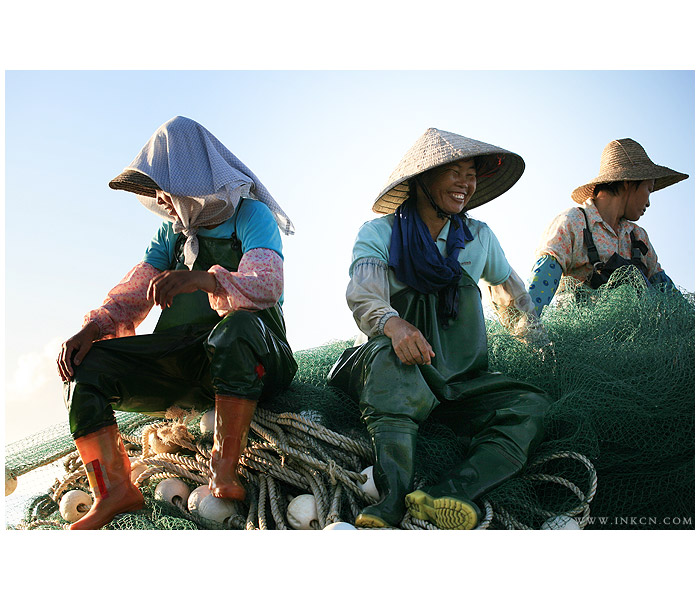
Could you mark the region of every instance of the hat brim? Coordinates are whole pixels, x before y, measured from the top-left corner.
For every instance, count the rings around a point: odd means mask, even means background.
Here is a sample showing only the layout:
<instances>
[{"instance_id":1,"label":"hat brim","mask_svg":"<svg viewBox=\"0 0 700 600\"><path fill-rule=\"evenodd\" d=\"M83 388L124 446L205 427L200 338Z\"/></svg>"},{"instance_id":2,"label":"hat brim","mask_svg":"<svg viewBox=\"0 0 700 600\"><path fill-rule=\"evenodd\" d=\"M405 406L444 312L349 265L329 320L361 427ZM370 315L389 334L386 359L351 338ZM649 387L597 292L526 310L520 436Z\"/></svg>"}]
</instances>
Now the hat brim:
<instances>
[{"instance_id":1,"label":"hat brim","mask_svg":"<svg viewBox=\"0 0 700 600\"><path fill-rule=\"evenodd\" d=\"M416 176L440 166L461 160L490 156L501 158L501 163L495 170L477 178L476 190L466 206L466 210L474 209L498 197L510 189L521 177L525 168L525 163L522 157L514 153L502 149L495 152L468 154L456 158L453 156L448 159L406 175L385 187L375 200L372 210L380 214L391 214L409 197L409 181Z\"/></svg>"},{"instance_id":2,"label":"hat brim","mask_svg":"<svg viewBox=\"0 0 700 600\"><path fill-rule=\"evenodd\" d=\"M131 169L126 169L119 175L109 182L109 188L117 190L122 190L145 196L155 197L157 191L161 189L151 178L139 171Z\"/></svg>"},{"instance_id":3,"label":"hat brim","mask_svg":"<svg viewBox=\"0 0 700 600\"><path fill-rule=\"evenodd\" d=\"M577 188L573 191L571 196L574 201L579 204L584 203L587 199L592 197L596 185L604 183L611 183L619 181L642 181L650 179L654 179L654 192L689 178L688 174L681 173L656 164L654 168L646 167L642 168L637 171L627 169L617 175L613 172L596 178L584 185Z\"/></svg>"}]
</instances>

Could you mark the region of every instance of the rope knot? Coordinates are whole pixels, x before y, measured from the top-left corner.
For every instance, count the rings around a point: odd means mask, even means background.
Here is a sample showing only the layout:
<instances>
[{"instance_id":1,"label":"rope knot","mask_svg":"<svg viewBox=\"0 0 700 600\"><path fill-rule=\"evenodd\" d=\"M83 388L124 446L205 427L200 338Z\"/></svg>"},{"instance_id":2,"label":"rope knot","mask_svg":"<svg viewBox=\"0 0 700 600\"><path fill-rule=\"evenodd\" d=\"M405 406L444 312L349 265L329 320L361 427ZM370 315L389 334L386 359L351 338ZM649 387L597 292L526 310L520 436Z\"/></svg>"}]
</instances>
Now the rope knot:
<instances>
[{"instance_id":1,"label":"rope knot","mask_svg":"<svg viewBox=\"0 0 700 600\"><path fill-rule=\"evenodd\" d=\"M341 471L337 464L334 460L329 460L327 465L327 469L330 479L331 485L337 485L337 475L339 475Z\"/></svg>"}]
</instances>

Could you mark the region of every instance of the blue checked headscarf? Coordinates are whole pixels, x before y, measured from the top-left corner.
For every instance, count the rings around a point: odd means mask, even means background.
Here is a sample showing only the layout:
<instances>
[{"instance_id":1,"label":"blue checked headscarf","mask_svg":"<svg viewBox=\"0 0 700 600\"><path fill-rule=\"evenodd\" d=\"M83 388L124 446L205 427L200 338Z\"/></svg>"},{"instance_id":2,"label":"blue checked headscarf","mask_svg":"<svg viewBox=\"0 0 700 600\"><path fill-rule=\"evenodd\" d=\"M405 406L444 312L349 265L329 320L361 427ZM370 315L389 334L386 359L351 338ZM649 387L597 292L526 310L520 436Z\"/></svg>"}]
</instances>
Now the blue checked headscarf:
<instances>
[{"instance_id":1,"label":"blue checked headscarf","mask_svg":"<svg viewBox=\"0 0 700 600\"><path fill-rule=\"evenodd\" d=\"M203 126L189 118L177 116L160 126L126 169L140 172L151 178L162 191L170 195L179 218L175 220L157 202L157 198L139 195L139 200L148 208L163 218L172 222L175 233L183 232L187 238L185 246L185 263L189 266L194 263L198 252L197 232L200 227L220 224L232 216L241 197L252 197L267 205L281 230L287 235L294 234L294 225L253 172L249 169Z\"/></svg>"}]
</instances>

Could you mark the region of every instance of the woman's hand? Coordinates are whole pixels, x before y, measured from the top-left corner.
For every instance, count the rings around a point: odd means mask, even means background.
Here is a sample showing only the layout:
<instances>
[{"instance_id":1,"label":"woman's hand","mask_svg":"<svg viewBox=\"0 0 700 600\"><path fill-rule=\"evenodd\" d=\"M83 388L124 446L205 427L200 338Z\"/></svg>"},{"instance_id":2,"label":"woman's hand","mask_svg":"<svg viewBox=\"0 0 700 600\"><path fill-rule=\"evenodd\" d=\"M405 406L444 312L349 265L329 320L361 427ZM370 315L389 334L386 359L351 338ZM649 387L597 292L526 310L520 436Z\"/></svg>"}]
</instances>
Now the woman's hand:
<instances>
[{"instance_id":1,"label":"woman's hand","mask_svg":"<svg viewBox=\"0 0 700 600\"><path fill-rule=\"evenodd\" d=\"M150 281L147 292L147 299L152 301L162 308L170 307L175 296L184 293L190 293L200 290L210 293L214 292L216 288L216 279L214 275L206 271L171 270L164 271L156 276Z\"/></svg>"},{"instance_id":2,"label":"woman's hand","mask_svg":"<svg viewBox=\"0 0 700 600\"><path fill-rule=\"evenodd\" d=\"M61 378L64 382L70 381L74 375L73 366L81 364L82 360L100 334L99 326L93 321L89 321L79 332L62 344L61 351L57 359L58 372Z\"/></svg>"},{"instance_id":3,"label":"woman's hand","mask_svg":"<svg viewBox=\"0 0 700 600\"><path fill-rule=\"evenodd\" d=\"M410 365L431 364L431 358L435 356L431 346L420 331L414 326L399 317L391 317L386 322L384 326L384 334L388 336L392 341L393 348L396 354L403 364Z\"/></svg>"}]
</instances>

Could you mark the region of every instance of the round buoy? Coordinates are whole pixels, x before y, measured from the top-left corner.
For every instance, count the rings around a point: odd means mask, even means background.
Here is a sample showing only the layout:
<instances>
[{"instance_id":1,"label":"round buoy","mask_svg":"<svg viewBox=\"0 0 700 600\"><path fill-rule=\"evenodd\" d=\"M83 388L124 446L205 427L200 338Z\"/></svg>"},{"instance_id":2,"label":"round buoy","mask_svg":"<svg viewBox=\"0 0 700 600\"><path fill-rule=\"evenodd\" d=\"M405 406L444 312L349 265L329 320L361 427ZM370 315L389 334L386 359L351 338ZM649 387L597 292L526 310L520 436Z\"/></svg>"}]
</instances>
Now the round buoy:
<instances>
[{"instance_id":1,"label":"round buoy","mask_svg":"<svg viewBox=\"0 0 700 600\"><path fill-rule=\"evenodd\" d=\"M357 530L352 524L345 522L334 522L324 527L324 530Z\"/></svg>"},{"instance_id":2,"label":"round buoy","mask_svg":"<svg viewBox=\"0 0 700 600\"><path fill-rule=\"evenodd\" d=\"M290 502L287 508L287 520L292 528L298 530L306 530L315 529L312 525L314 523L318 526L318 516L316 502L314 496L309 494L305 494L296 497Z\"/></svg>"},{"instance_id":3,"label":"round buoy","mask_svg":"<svg viewBox=\"0 0 700 600\"><path fill-rule=\"evenodd\" d=\"M208 485L201 485L191 492L187 500L187 507L190 512L197 512L199 505L203 499L207 496L211 494L211 492Z\"/></svg>"},{"instance_id":4,"label":"round buoy","mask_svg":"<svg viewBox=\"0 0 700 600\"><path fill-rule=\"evenodd\" d=\"M61 498L59 505L59 511L63 519L69 522L74 523L83 517L89 510L93 503L93 498L88 494L81 490L72 490L65 493Z\"/></svg>"},{"instance_id":5,"label":"round buoy","mask_svg":"<svg viewBox=\"0 0 700 600\"><path fill-rule=\"evenodd\" d=\"M213 433L215 426L215 410L213 409L208 411L203 414L200 420L200 430L202 434Z\"/></svg>"},{"instance_id":6,"label":"round buoy","mask_svg":"<svg viewBox=\"0 0 700 600\"><path fill-rule=\"evenodd\" d=\"M557 515L546 520L541 527L542 530L580 530L578 522L574 519L568 516L562 515Z\"/></svg>"},{"instance_id":7,"label":"round buoy","mask_svg":"<svg viewBox=\"0 0 700 600\"><path fill-rule=\"evenodd\" d=\"M186 483L180 479L176 478L169 478L161 481L156 487L154 493L155 498L159 500L163 500L170 503L173 503L174 498L179 498L181 501L186 502L190 494L190 490Z\"/></svg>"},{"instance_id":8,"label":"round buoy","mask_svg":"<svg viewBox=\"0 0 700 600\"><path fill-rule=\"evenodd\" d=\"M18 482L16 477L8 473L6 469L5 476L5 496L12 494L16 490Z\"/></svg>"},{"instance_id":9,"label":"round buoy","mask_svg":"<svg viewBox=\"0 0 700 600\"><path fill-rule=\"evenodd\" d=\"M233 501L218 498L210 494L202 498L198 506L197 512L203 518L222 523L229 517L235 513L235 506Z\"/></svg>"},{"instance_id":10,"label":"round buoy","mask_svg":"<svg viewBox=\"0 0 700 600\"><path fill-rule=\"evenodd\" d=\"M367 481L359 486L361 489L375 500L378 501L380 500L380 496L373 479L373 465L366 468L360 473L367 476Z\"/></svg>"},{"instance_id":11,"label":"round buoy","mask_svg":"<svg viewBox=\"0 0 700 600\"><path fill-rule=\"evenodd\" d=\"M131 482L135 484L137 479L148 467L147 465L142 463L140 464L133 464L140 460L140 457L130 457L131 467L131 474L130 476Z\"/></svg>"}]
</instances>

